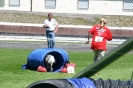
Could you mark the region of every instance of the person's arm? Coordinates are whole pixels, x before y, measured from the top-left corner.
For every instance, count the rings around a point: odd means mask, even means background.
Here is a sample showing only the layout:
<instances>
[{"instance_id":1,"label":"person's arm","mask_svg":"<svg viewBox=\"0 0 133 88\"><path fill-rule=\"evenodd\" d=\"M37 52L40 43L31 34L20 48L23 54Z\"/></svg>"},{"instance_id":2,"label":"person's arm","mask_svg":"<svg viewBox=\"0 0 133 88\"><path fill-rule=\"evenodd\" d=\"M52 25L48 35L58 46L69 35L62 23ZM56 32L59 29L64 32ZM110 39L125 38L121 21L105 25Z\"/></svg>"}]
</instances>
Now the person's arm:
<instances>
[{"instance_id":1,"label":"person's arm","mask_svg":"<svg viewBox=\"0 0 133 88\"><path fill-rule=\"evenodd\" d=\"M57 22L54 18L54 25L56 25L54 32L55 34L57 32L59 27Z\"/></svg>"},{"instance_id":2,"label":"person's arm","mask_svg":"<svg viewBox=\"0 0 133 88\"><path fill-rule=\"evenodd\" d=\"M47 23L45 19L43 26L43 28L49 28L49 26L45 24Z\"/></svg>"},{"instance_id":3,"label":"person's arm","mask_svg":"<svg viewBox=\"0 0 133 88\"><path fill-rule=\"evenodd\" d=\"M49 28L49 26L45 25L43 25L43 28Z\"/></svg>"},{"instance_id":4,"label":"person's arm","mask_svg":"<svg viewBox=\"0 0 133 88\"><path fill-rule=\"evenodd\" d=\"M59 26L57 24L54 31L56 33L58 30Z\"/></svg>"},{"instance_id":5,"label":"person's arm","mask_svg":"<svg viewBox=\"0 0 133 88\"><path fill-rule=\"evenodd\" d=\"M90 41L90 37L91 33L89 31L88 34L88 39L85 44L85 45L89 43Z\"/></svg>"},{"instance_id":6,"label":"person's arm","mask_svg":"<svg viewBox=\"0 0 133 88\"><path fill-rule=\"evenodd\" d=\"M90 36L94 34L94 30L96 29L96 26L93 26L88 32L88 39L85 44L85 45L89 43L90 41Z\"/></svg>"},{"instance_id":7,"label":"person's arm","mask_svg":"<svg viewBox=\"0 0 133 88\"><path fill-rule=\"evenodd\" d=\"M106 34L106 39L109 41L113 40L112 39L112 33L107 27Z\"/></svg>"}]
</instances>

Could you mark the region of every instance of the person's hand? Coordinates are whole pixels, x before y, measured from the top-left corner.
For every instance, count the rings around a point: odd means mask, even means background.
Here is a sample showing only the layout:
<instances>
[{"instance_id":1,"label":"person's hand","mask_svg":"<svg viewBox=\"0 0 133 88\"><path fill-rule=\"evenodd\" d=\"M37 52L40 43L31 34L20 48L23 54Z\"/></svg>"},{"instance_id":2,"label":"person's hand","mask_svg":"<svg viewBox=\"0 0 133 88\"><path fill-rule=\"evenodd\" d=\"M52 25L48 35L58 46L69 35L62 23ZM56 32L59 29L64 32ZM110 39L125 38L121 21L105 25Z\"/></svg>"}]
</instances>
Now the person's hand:
<instances>
[{"instance_id":1,"label":"person's hand","mask_svg":"<svg viewBox=\"0 0 133 88\"><path fill-rule=\"evenodd\" d=\"M42 26L45 28L49 28L50 27L46 25Z\"/></svg>"},{"instance_id":2,"label":"person's hand","mask_svg":"<svg viewBox=\"0 0 133 88\"><path fill-rule=\"evenodd\" d=\"M55 33L58 31L54 30L54 34Z\"/></svg>"},{"instance_id":3,"label":"person's hand","mask_svg":"<svg viewBox=\"0 0 133 88\"><path fill-rule=\"evenodd\" d=\"M51 28L48 26L46 26L46 28Z\"/></svg>"},{"instance_id":4,"label":"person's hand","mask_svg":"<svg viewBox=\"0 0 133 88\"><path fill-rule=\"evenodd\" d=\"M89 39L85 44L85 45L89 43Z\"/></svg>"}]
</instances>

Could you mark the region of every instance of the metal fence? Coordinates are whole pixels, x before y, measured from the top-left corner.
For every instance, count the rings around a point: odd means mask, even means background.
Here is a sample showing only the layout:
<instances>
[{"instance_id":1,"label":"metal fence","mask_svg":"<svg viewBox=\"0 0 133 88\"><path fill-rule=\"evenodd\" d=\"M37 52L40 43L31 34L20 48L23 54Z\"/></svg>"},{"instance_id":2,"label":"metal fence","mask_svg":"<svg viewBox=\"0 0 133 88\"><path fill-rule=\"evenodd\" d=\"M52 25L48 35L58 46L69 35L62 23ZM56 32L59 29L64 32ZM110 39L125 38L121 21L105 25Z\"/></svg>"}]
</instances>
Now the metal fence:
<instances>
[{"instance_id":1,"label":"metal fence","mask_svg":"<svg viewBox=\"0 0 133 88\"><path fill-rule=\"evenodd\" d=\"M20 0L9 0L9 3L7 4L5 4L5 0L0 0L0 7L3 7L7 6L12 7L16 7L20 6Z\"/></svg>"},{"instance_id":2,"label":"metal fence","mask_svg":"<svg viewBox=\"0 0 133 88\"><path fill-rule=\"evenodd\" d=\"M56 7L56 0L45 0L45 8L48 9L55 9Z\"/></svg>"},{"instance_id":3,"label":"metal fence","mask_svg":"<svg viewBox=\"0 0 133 88\"><path fill-rule=\"evenodd\" d=\"M123 11L128 11L132 12L133 10L133 0L123 0Z\"/></svg>"},{"instance_id":4,"label":"metal fence","mask_svg":"<svg viewBox=\"0 0 133 88\"><path fill-rule=\"evenodd\" d=\"M77 3L77 9L80 10L87 10L89 7L89 0L78 0ZM45 0L45 8L48 9L55 9L56 7L56 0Z\"/></svg>"},{"instance_id":5,"label":"metal fence","mask_svg":"<svg viewBox=\"0 0 133 88\"><path fill-rule=\"evenodd\" d=\"M78 0L77 9L82 10L88 10L89 6L89 1L87 0Z\"/></svg>"},{"instance_id":6,"label":"metal fence","mask_svg":"<svg viewBox=\"0 0 133 88\"><path fill-rule=\"evenodd\" d=\"M20 0L9 0L9 6L20 6Z\"/></svg>"}]
</instances>

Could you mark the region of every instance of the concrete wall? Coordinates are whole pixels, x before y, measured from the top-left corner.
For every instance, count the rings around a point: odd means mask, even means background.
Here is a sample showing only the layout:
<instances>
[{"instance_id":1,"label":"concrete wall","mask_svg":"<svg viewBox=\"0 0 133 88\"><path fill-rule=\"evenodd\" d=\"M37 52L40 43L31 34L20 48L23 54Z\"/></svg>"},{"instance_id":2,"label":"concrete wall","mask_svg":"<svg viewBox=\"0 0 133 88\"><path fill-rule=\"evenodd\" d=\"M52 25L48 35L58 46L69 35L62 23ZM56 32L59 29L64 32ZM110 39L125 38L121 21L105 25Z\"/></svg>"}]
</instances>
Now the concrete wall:
<instances>
[{"instance_id":1,"label":"concrete wall","mask_svg":"<svg viewBox=\"0 0 133 88\"><path fill-rule=\"evenodd\" d=\"M77 0L56 0L56 8L54 9L45 9L45 0L40 0L36 1L38 0L33 0L33 12L52 12L65 13L76 13L78 11L77 8Z\"/></svg>"},{"instance_id":2,"label":"concrete wall","mask_svg":"<svg viewBox=\"0 0 133 88\"><path fill-rule=\"evenodd\" d=\"M9 6L9 0L0 0L2 7L1 5L0 10L13 10L26 11L30 11L30 0L20 0L20 6ZM2 5L3 4L5 5Z\"/></svg>"},{"instance_id":3,"label":"concrete wall","mask_svg":"<svg viewBox=\"0 0 133 88\"><path fill-rule=\"evenodd\" d=\"M90 4L89 9L89 11L93 12L97 11L99 12L103 11L102 12L106 11L110 12L108 11L117 11L122 12L123 6L123 0L110 0L104 1L106 0L100 1L93 0L95 1L90 1L89 6Z\"/></svg>"},{"instance_id":4,"label":"concrete wall","mask_svg":"<svg viewBox=\"0 0 133 88\"><path fill-rule=\"evenodd\" d=\"M39 12L37 11L41 12L44 12L45 4L45 0L32 0L32 11L35 12Z\"/></svg>"},{"instance_id":5,"label":"concrete wall","mask_svg":"<svg viewBox=\"0 0 133 88\"><path fill-rule=\"evenodd\" d=\"M87 14L91 14L89 13L97 14L95 13L100 14L111 13L115 11L116 12L123 12L123 0L89 0L89 9L87 10L78 10L77 7L78 4L76 3L79 1L75 0L56 0L56 8L54 9L45 9L45 0L39 0L40 3L34 3L33 8L34 8L33 11L38 12L38 11L41 12L50 12L65 13L78 13L83 14L81 13ZM34 1L36 0L32 0ZM37 0L36 2L38 2ZM117 9L116 7L117 5Z\"/></svg>"},{"instance_id":6,"label":"concrete wall","mask_svg":"<svg viewBox=\"0 0 133 88\"><path fill-rule=\"evenodd\" d=\"M0 26L0 34L6 34L10 35L8 34L21 35L36 35L45 36L45 29L43 28L42 27L43 24L30 24L12 23L8 24L10 23L6 24L8 23L4 24L6 23L1 23ZM56 36L74 37L87 37L88 31L91 27L92 26L80 26L64 25L59 25L59 29L57 33L56 32ZM112 32L114 38L128 38L132 36L133 34L133 28L121 28L113 27L109 27L109 28Z\"/></svg>"},{"instance_id":7,"label":"concrete wall","mask_svg":"<svg viewBox=\"0 0 133 88\"><path fill-rule=\"evenodd\" d=\"M35 12L50 12L65 13L76 13L91 14L89 13L94 14L102 14L115 12L119 13L120 12L124 12L122 11L123 5L123 0L89 0L89 9L87 10L78 10L77 7L78 0L56 0L56 8L54 9L45 9L45 0L32 0L32 8L31 7L31 0L20 0L20 6L14 7L10 7L9 4L9 0L0 0L1 6L0 5L0 10L13 10L26 11L30 11L32 9L32 11ZM4 4L3 6L1 5Z\"/></svg>"}]
</instances>

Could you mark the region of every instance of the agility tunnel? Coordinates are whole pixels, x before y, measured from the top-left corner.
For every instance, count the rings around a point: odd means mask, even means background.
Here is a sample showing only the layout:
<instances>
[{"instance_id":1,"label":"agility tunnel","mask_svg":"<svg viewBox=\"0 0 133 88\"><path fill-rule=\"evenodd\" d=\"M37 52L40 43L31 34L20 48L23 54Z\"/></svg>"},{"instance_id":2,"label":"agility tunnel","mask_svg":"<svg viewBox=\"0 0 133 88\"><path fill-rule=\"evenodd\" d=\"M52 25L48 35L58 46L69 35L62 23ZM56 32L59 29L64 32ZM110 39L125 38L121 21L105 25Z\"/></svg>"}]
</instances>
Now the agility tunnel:
<instances>
[{"instance_id":1,"label":"agility tunnel","mask_svg":"<svg viewBox=\"0 0 133 88\"><path fill-rule=\"evenodd\" d=\"M84 78L80 78L64 79L52 79L44 80L33 83L26 88L133 88L133 82L131 80L125 81L119 80L121 79L115 80L110 80L112 79L104 80L100 78L97 80L95 80L91 78L87 78L83 77Z\"/></svg>"},{"instance_id":2,"label":"agility tunnel","mask_svg":"<svg viewBox=\"0 0 133 88\"><path fill-rule=\"evenodd\" d=\"M56 62L53 66L53 72L58 72L63 68L67 61L68 62L69 61L69 57L67 52L65 50L56 48L40 48L42 49L37 49L33 51L28 55L27 60L27 65L26 63L27 69L36 70L38 70L36 69L40 66L46 67L44 63L46 55L50 54L53 55L56 61Z\"/></svg>"}]
</instances>

